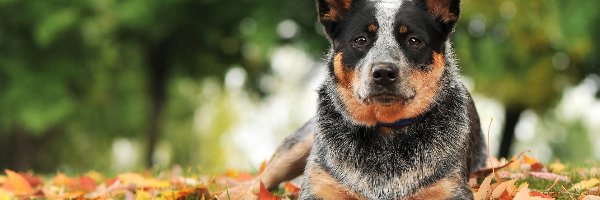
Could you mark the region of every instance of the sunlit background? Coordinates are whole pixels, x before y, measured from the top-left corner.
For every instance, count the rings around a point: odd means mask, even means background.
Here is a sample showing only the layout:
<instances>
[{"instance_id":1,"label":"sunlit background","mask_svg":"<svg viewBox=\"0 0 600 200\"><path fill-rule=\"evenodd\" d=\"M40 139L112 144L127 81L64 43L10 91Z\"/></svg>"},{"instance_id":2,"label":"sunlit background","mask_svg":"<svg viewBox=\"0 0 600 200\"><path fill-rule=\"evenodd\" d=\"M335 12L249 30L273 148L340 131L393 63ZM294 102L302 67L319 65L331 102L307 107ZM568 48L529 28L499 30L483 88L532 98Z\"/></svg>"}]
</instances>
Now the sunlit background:
<instances>
[{"instance_id":1,"label":"sunlit background","mask_svg":"<svg viewBox=\"0 0 600 200\"><path fill-rule=\"evenodd\" d=\"M188 0L100 0L78 1L52 0L0 0L0 168L43 172L96 170L110 172L143 169L149 167L163 168L177 164L194 167L206 172L220 172L228 168L252 170L257 168L260 162L269 158L280 141L314 115L316 108L316 89L324 78L324 59L329 45L317 21L314 1ZM600 101L598 97L600 82L600 1L588 0L565 1L557 0L501 0L485 1L463 0L462 15L453 38L455 50L463 71L463 80L474 96L485 133L489 132L491 154L507 156L526 150L542 161L586 162L600 159Z\"/></svg>"}]
</instances>

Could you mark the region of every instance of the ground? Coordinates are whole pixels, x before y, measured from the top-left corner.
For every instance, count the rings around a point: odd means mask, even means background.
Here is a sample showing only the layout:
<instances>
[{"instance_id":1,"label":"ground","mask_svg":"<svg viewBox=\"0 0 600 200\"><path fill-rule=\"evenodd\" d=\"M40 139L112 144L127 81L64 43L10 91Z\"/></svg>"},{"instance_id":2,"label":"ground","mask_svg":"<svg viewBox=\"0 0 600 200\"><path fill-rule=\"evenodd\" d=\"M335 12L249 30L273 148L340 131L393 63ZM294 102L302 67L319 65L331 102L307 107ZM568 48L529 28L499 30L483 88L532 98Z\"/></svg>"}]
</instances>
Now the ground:
<instances>
[{"instance_id":1,"label":"ground","mask_svg":"<svg viewBox=\"0 0 600 200\"><path fill-rule=\"evenodd\" d=\"M82 174L68 176L60 172L49 176L35 174L31 172L16 172L7 169L0 177L0 200L11 199L215 199L297 199L300 189L297 185L288 182L281 185L279 189L272 191L268 191L259 183L253 180L261 170L256 173L248 173L235 170L229 170L225 173L212 175L201 175L179 167L173 168L156 172L147 171L135 173L123 173L110 177L106 177L99 173L94 171ZM535 159L522 154L510 160L489 159L489 166L497 166L471 174L470 184L476 200L493 199L600 199L600 167L599 163L573 164L564 164L558 161L546 165L542 164Z\"/></svg>"}]
</instances>

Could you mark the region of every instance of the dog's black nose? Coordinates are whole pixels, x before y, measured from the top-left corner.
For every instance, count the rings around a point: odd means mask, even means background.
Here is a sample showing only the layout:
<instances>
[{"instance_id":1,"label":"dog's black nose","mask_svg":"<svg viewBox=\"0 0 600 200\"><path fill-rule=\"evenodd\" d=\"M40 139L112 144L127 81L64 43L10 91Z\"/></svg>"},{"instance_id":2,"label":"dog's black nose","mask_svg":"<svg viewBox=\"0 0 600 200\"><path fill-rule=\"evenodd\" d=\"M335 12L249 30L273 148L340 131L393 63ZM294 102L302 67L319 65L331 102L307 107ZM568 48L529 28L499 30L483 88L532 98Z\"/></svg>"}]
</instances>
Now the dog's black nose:
<instances>
[{"instance_id":1,"label":"dog's black nose","mask_svg":"<svg viewBox=\"0 0 600 200\"><path fill-rule=\"evenodd\" d=\"M390 85L395 82L398 78L398 72L399 72L398 68L394 65L390 63L376 63L378 64L374 64L372 72L372 78L373 80L377 85L386 86Z\"/></svg>"}]
</instances>

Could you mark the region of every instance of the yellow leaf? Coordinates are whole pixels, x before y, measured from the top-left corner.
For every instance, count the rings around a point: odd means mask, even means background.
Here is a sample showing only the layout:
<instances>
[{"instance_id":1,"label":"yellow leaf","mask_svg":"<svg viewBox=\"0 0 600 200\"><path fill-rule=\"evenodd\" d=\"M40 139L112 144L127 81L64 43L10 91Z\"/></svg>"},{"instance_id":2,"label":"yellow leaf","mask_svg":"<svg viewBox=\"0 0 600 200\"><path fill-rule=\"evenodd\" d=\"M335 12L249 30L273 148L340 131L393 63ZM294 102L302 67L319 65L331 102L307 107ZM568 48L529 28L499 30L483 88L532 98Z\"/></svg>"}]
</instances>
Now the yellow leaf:
<instances>
[{"instance_id":1,"label":"yellow leaf","mask_svg":"<svg viewBox=\"0 0 600 200\"><path fill-rule=\"evenodd\" d=\"M14 198L13 194L8 191L6 191L2 189L0 189L0 200L10 200L14 199Z\"/></svg>"},{"instance_id":2,"label":"yellow leaf","mask_svg":"<svg viewBox=\"0 0 600 200\"><path fill-rule=\"evenodd\" d=\"M96 182L100 182L105 179L104 178L103 175L96 171L92 170L92 171L87 172L84 176L90 177L92 179Z\"/></svg>"},{"instance_id":3,"label":"yellow leaf","mask_svg":"<svg viewBox=\"0 0 600 200\"><path fill-rule=\"evenodd\" d=\"M487 177L486 177L482 183L481 183L480 187L477 192L474 198L476 200L486 200L489 195L491 188L491 180L493 176L491 175Z\"/></svg>"},{"instance_id":4,"label":"yellow leaf","mask_svg":"<svg viewBox=\"0 0 600 200\"><path fill-rule=\"evenodd\" d=\"M147 200L152 199L152 195L149 193L143 190L138 190L137 189L136 194L135 200Z\"/></svg>"},{"instance_id":5,"label":"yellow leaf","mask_svg":"<svg viewBox=\"0 0 600 200\"><path fill-rule=\"evenodd\" d=\"M591 178L593 179L585 180L584 180L574 185L571 189L574 190L582 190L591 188L595 186L600 183L600 180L599 180L595 178Z\"/></svg>"},{"instance_id":6,"label":"yellow leaf","mask_svg":"<svg viewBox=\"0 0 600 200\"><path fill-rule=\"evenodd\" d=\"M554 173L559 173L565 170L566 168L567 167L563 164L559 162L555 162L549 165L549 167L550 171Z\"/></svg>"},{"instance_id":7,"label":"yellow leaf","mask_svg":"<svg viewBox=\"0 0 600 200\"><path fill-rule=\"evenodd\" d=\"M5 183L3 184L2 189L8 190L17 195L25 195L32 194L33 190L31 186L27 180L19 174L13 171L6 169L5 172L7 175L7 179Z\"/></svg>"},{"instance_id":8,"label":"yellow leaf","mask_svg":"<svg viewBox=\"0 0 600 200\"><path fill-rule=\"evenodd\" d=\"M117 175L118 179L122 181L124 185L134 185L137 187L159 188L169 187L170 183L166 181L162 181L154 179L148 178L146 178L139 174L133 173L125 173Z\"/></svg>"}]
</instances>

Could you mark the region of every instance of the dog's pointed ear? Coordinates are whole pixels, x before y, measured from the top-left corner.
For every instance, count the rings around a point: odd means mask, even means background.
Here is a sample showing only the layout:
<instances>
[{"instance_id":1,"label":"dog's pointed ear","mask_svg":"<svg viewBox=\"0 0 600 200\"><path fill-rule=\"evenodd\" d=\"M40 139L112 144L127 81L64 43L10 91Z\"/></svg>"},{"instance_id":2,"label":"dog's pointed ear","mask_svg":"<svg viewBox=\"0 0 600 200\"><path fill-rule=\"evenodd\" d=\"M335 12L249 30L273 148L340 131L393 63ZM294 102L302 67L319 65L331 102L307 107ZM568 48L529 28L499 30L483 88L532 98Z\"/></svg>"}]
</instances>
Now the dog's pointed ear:
<instances>
[{"instance_id":1,"label":"dog's pointed ear","mask_svg":"<svg viewBox=\"0 0 600 200\"><path fill-rule=\"evenodd\" d=\"M317 7L319 18L319 20L323 25L327 34L330 36L335 26L344 16L351 8L354 0L317 0Z\"/></svg>"},{"instance_id":2,"label":"dog's pointed ear","mask_svg":"<svg viewBox=\"0 0 600 200\"><path fill-rule=\"evenodd\" d=\"M460 12L460 0L421 0L427 8L429 12L449 30L453 28L456 22L458 21Z\"/></svg>"}]
</instances>

